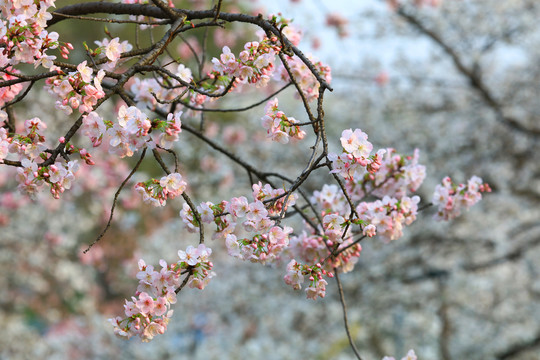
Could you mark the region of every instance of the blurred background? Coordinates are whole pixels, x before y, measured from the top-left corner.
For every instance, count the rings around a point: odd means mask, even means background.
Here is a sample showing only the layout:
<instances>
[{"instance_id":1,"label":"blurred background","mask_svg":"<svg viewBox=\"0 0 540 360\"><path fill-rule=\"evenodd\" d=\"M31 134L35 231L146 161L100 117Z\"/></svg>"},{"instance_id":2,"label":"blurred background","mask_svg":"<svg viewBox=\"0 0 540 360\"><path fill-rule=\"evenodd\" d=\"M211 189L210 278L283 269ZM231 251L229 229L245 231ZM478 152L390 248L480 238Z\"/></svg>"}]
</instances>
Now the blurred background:
<instances>
[{"instance_id":1,"label":"blurred background","mask_svg":"<svg viewBox=\"0 0 540 360\"><path fill-rule=\"evenodd\" d=\"M400 358L412 347L420 359L540 359L540 129L539 115L540 45L540 3L532 0L438 0L410 1L281 0L270 2L224 1L224 12L279 13L294 20L293 26L304 30L299 48L331 66L334 92L325 97L327 131L332 150L337 152L342 129L361 128L376 148L392 147L407 155L418 147L428 175L418 194L428 203L435 186L446 175L459 183L477 174L494 189L478 205L449 224L433 221L434 209L427 208L398 241L385 244L375 238L364 242L362 254L353 272L342 275L352 334L364 359L379 359L388 354ZM329 285L326 298L314 302L282 283L284 269L240 262L227 256L224 244L210 242L217 276L204 291L182 290L167 332L148 343L116 339L107 318L123 314L123 301L135 292L138 258L156 266L160 258L174 262L177 251L198 240L186 232L178 215L182 202L175 199L159 210L142 203L132 184L160 174L148 161L123 192L111 230L86 256L81 252L105 226L114 193L137 159L110 159L105 167L82 168L82 180L58 202L45 193L34 202L11 192L16 186L11 169L0 168L0 283L0 320L4 328L0 343L0 359L109 359L113 358L154 359L351 359L335 282ZM266 141L260 122L262 106L241 114L206 114L206 134L260 167L297 175L309 155L305 143L292 144L286 148ZM186 174L194 202L219 200L249 194L249 178L234 164L183 132L178 145L182 174ZM247 42L257 39L253 28L230 24L225 29L193 31L174 43L180 57L197 74L197 64L190 49L207 49L206 60L218 55L225 44L236 52ZM38 116L47 119L49 139L57 139L73 121L56 111L47 92L36 86L25 103L14 110L20 120ZM106 37L102 23L66 20L50 28L80 51L84 39L89 45ZM107 25L107 32L133 43L149 44L150 30L141 30L135 39L135 26ZM291 88L277 96L285 113L301 121L306 120ZM218 106L236 108L262 99L268 94L256 91L222 100ZM178 8L210 9L211 1L173 1ZM319 190L328 178L322 175L309 180L306 191ZM112 119L113 103L97 112ZM74 64L85 57L81 51L70 59ZM197 125L201 118L183 120ZM57 9L70 2L56 1Z\"/></svg>"}]
</instances>

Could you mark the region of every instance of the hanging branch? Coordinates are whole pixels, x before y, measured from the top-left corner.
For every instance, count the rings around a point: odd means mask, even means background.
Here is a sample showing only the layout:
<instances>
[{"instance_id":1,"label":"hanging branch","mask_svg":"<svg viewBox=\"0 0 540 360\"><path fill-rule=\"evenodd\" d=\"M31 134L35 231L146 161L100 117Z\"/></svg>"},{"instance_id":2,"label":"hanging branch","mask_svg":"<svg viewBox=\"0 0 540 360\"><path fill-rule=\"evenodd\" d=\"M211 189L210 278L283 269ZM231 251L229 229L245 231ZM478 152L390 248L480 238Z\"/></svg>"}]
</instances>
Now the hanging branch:
<instances>
[{"instance_id":1,"label":"hanging branch","mask_svg":"<svg viewBox=\"0 0 540 360\"><path fill-rule=\"evenodd\" d=\"M124 180L116 192L114 196L110 214L107 224L103 230L98 236L83 252L85 254L98 242L100 241L110 227L113 217L118 198L122 190L127 183L133 175L138 169L144 158L146 153L147 148L144 148L139 159L132 170L129 174Z\"/></svg>"},{"instance_id":2,"label":"hanging branch","mask_svg":"<svg viewBox=\"0 0 540 360\"><path fill-rule=\"evenodd\" d=\"M339 279L339 273L338 269L334 268L334 273L340 297L340 301L342 306L344 325L350 346L358 360L362 360L360 355L352 338L349 327L347 313L347 307L345 301L344 295L341 282Z\"/></svg>"}]
</instances>

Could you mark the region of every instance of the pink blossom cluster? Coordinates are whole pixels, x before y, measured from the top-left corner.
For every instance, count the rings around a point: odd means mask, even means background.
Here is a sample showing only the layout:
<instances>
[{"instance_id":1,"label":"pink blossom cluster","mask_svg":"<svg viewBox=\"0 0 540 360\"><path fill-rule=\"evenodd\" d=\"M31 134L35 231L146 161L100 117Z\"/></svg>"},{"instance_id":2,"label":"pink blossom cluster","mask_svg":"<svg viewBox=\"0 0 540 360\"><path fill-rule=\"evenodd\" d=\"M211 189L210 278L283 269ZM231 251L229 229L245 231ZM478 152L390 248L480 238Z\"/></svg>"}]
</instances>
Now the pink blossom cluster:
<instances>
[{"instance_id":1,"label":"pink blossom cluster","mask_svg":"<svg viewBox=\"0 0 540 360\"><path fill-rule=\"evenodd\" d=\"M38 168L37 161L41 162L46 155L42 152L47 148L44 144L45 139L41 132L46 129L46 124L38 118L33 118L25 121L25 130L23 134L15 134L10 137L6 128L0 128L0 160L4 160L10 153L16 155L21 162L23 166L17 169L18 171L19 188L23 193L34 194L42 183L42 179L38 179L39 175L37 172ZM7 118L7 114L2 111L0 124L3 124Z\"/></svg>"},{"instance_id":2,"label":"pink blossom cluster","mask_svg":"<svg viewBox=\"0 0 540 360\"><path fill-rule=\"evenodd\" d=\"M281 212L287 210L288 207L293 206L296 202L298 195L296 194L291 194L287 197L283 196L285 194L285 190L280 188L274 189L268 184L264 185L260 182L252 185L254 199L259 201L269 203L266 206L269 216L277 216L281 214Z\"/></svg>"},{"instance_id":3,"label":"pink blossom cluster","mask_svg":"<svg viewBox=\"0 0 540 360\"><path fill-rule=\"evenodd\" d=\"M46 51L50 49L56 49L60 44L58 41L58 33L54 32L49 33L45 29L47 22L53 16L46 11L50 6L54 6L54 0L43 0L39 1L29 0L16 0L6 2L1 6L0 33L0 44L2 49L0 52L0 67L4 67L8 65L15 65L19 63L28 63L32 64L36 67L40 64L47 68L51 68L56 57L51 55L47 55ZM61 45L61 54L65 59L73 47L69 44Z\"/></svg>"},{"instance_id":4,"label":"pink blossom cluster","mask_svg":"<svg viewBox=\"0 0 540 360\"><path fill-rule=\"evenodd\" d=\"M316 234L312 230L308 233L305 228L299 235L290 237L290 245L288 251L291 258L299 259L305 263L317 263L323 261L330 253L329 247L326 243L324 237Z\"/></svg>"},{"instance_id":5,"label":"pink blossom cluster","mask_svg":"<svg viewBox=\"0 0 540 360\"><path fill-rule=\"evenodd\" d=\"M382 240L389 241L397 239L403 235L403 227L412 223L416 218L420 198L416 196L407 196L408 192L416 190L425 176L425 168L417 163L418 153L411 157L396 155L393 149L380 151L375 155L370 155L373 147L367 139L367 135L358 129L354 131L350 129L343 131L341 138L343 153L339 156L330 154L329 159L334 160L332 172L346 176L345 188L349 197L354 204L357 217L350 214L350 205L340 188L336 185L324 185L321 191L314 191L311 201L320 211L321 224L317 230L306 226L300 235L291 237L289 253L293 257L298 258L307 263L320 263L328 272L337 267L342 272L352 271L360 255L361 247L358 242L363 236L372 237L378 234ZM385 195L380 198L378 188L384 186L392 196ZM367 196L375 196L374 200L366 201ZM355 240L355 235L360 237ZM387 156L383 159L385 152Z\"/></svg>"},{"instance_id":6,"label":"pink blossom cluster","mask_svg":"<svg viewBox=\"0 0 540 360\"><path fill-rule=\"evenodd\" d=\"M54 198L58 199L61 193L63 193L66 189L70 189L73 181L75 178L75 174L79 168L78 162L77 160L66 162L63 158L59 161L56 161L54 164L47 167L42 167L38 169L38 180L41 176L50 186L50 191Z\"/></svg>"},{"instance_id":7,"label":"pink blossom cluster","mask_svg":"<svg viewBox=\"0 0 540 360\"><path fill-rule=\"evenodd\" d=\"M107 126L102 118L95 112L93 111L82 117L82 134L90 139L94 147L101 145L102 140L103 136L107 129Z\"/></svg>"},{"instance_id":8,"label":"pink blossom cluster","mask_svg":"<svg viewBox=\"0 0 540 360\"><path fill-rule=\"evenodd\" d=\"M189 90L182 99L188 106L195 108L202 108L204 104L208 101L213 101L217 98L210 97L206 95L200 93L194 90ZM208 92L217 94L223 92L225 87L222 85L217 84L209 86ZM190 116L194 116L198 111L185 107L186 114Z\"/></svg>"},{"instance_id":9,"label":"pink blossom cluster","mask_svg":"<svg viewBox=\"0 0 540 360\"><path fill-rule=\"evenodd\" d=\"M415 350L411 350L413 349L409 350L406 356L400 359L403 360L417 360L417 357L414 351ZM393 357L386 356L381 360L395 360L395 358Z\"/></svg>"},{"instance_id":10,"label":"pink blossom cluster","mask_svg":"<svg viewBox=\"0 0 540 360\"><path fill-rule=\"evenodd\" d=\"M269 39L264 32L259 31L259 41L248 42L244 46L244 50L236 57L228 46L224 46L220 58L213 58L213 71L208 75L212 78L217 78L222 85L227 85L233 75L241 83L251 83L259 87L266 86L272 77L279 81L289 82L290 78L284 65L274 66L275 58L281 48L278 37L273 36ZM301 59L295 56L286 56L288 64L294 77L308 101L318 98L319 83L315 77ZM283 35L295 46L301 41L302 33L299 29L291 25L289 20L281 17L270 15L271 20L281 27ZM327 83L331 83L331 68L309 56L307 57L313 64L317 71Z\"/></svg>"},{"instance_id":11,"label":"pink blossom cluster","mask_svg":"<svg viewBox=\"0 0 540 360\"><path fill-rule=\"evenodd\" d=\"M39 164L48 158L45 152L46 146L44 145L45 139L41 133L46 129L46 125L40 118L33 118L25 121L23 134L16 134L9 138L6 128L0 128L0 161L4 160L10 153L16 155L21 162L22 166L17 168L17 174L16 179L19 184L18 189L23 193L33 197L44 183L47 183L54 198L58 199L60 194L70 188L75 174L78 170L78 165L77 161L67 161L64 159L58 159L54 164L47 166L40 166ZM66 151L70 153L74 147L69 147ZM5 121L1 120L0 125Z\"/></svg>"},{"instance_id":12,"label":"pink blossom cluster","mask_svg":"<svg viewBox=\"0 0 540 360\"><path fill-rule=\"evenodd\" d=\"M179 135L182 131L181 126L181 121L182 111L174 113L168 113L166 120L155 120L152 124L152 133L151 135L153 144L165 149L172 149L173 143L177 141L179 137ZM154 146L151 143L150 146Z\"/></svg>"},{"instance_id":13,"label":"pink blossom cluster","mask_svg":"<svg viewBox=\"0 0 540 360\"><path fill-rule=\"evenodd\" d=\"M126 156L130 157L135 152L144 147L150 140L149 131L152 127L152 123L146 114L136 107L132 106L129 107L121 106L118 112L118 121L114 123L107 129L106 133L110 147L108 151L122 157Z\"/></svg>"},{"instance_id":14,"label":"pink blossom cluster","mask_svg":"<svg viewBox=\"0 0 540 360\"><path fill-rule=\"evenodd\" d=\"M166 120L157 120L151 121L146 114L136 107L133 106L129 107L123 105L119 108L118 115L118 121L114 123L104 121L97 113L92 112L83 117L82 133L91 139L94 147L99 146L104 138L108 139L109 151L121 157L130 157L137 151L145 147L154 148L157 146L167 149L171 148L173 143L177 140L181 129L181 122L180 118L183 112L169 113Z\"/></svg>"},{"instance_id":15,"label":"pink blossom cluster","mask_svg":"<svg viewBox=\"0 0 540 360\"><path fill-rule=\"evenodd\" d=\"M391 241L400 238L403 234L403 225L409 225L415 221L418 210L418 204L421 199L417 196L410 197L404 196L398 199L386 195L382 200L377 200L373 202L361 202L356 208L359 218L363 223L363 234L370 237L376 234L384 241Z\"/></svg>"},{"instance_id":16,"label":"pink blossom cluster","mask_svg":"<svg viewBox=\"0 0 540 360\"><path fill-rule=\"evenodd\" d=\"M491 188L487 183L483 183L482 179L477 176L473 176L468 180L467 184L454 184L450 178L451 177L445 177L442 182L443 183L436 186L432 201L434 205L438 206L438 210L434 217L437 220L450 220L460 215L463 209L468 209L482 198L481 192L491 192Z\"/></svg>"},{"instance_id":17,"label":"pink blossom cluster","mask_svg":"<svg viewBox=\"0 0 540 360\"><path fill-rule=\"evenodd\" d=\"M228 46L224 46L219 59L215 58L212 59L213 67L213 71L209 75L213 78L217 78L226 84L234 76L242 83L247 83L254 84L258 87L265 86L268 82L274 69L275 58L280 49L275 43L277 38L270 39L266 38L259 42L255 41L246 43L243 50L239 55L237 59Z\"/></svg>"},{"instance_id":18,"label":"pink blossom cluster","mask_svg":"<svg viewBox=\"0 0 540 360\"><path fill-rule=\"evenodd\" d=\"M300 289L306 278L309 280L309 285L305 290L307 298L315 300L318 297L324 298L327 282L322 276L334 277L333 273L325 271L320 264L310 266L299 263L293 259L287 264L287 272L284 278L285 283L291 286L296 290Z\"/></svg>"},{"instance_id":19,"label":"pink blossom cluster","mask_svg":"<svg viewBox=\"0 0 540 360\"><path fill-rule=\"evenodd\" d=\"M48 78L45 82L47 91L58 99L56 102L56 108L61 110L67 115L71 114L74 109L78 109L81 114L90 112L97 103L99 99L103 98L105 94L101 85L101 82L105 75L105 70L98 71L97 75L93 76L93 69L87 65L87 60L77 65L77 71L71 72L67 75L63 74L53 77Z\"/></svg>"},{"instance_id":20,"label":"pink blossom cluster","mask_svg":"<svg viewBox=\"0 0 540 360\"><path fill-rule=\"evenodd\" d=\"M290 236L290 245L286 252L292 257L300 259L306 263L321 263L324 269L331 271L334 267L344 272L352 270L361 252L359 241L364 237L371 237L378 235L384 241L388 242L400 238L403 234L403 228L416 220L420 198L411 194L420 186L425 176L425 167L418 163L419 152L416 150L413 156L403 156L396 153L394 149L379 151L375 156L371 156L372 146L367 139L367 135L357 129L353 131L349 129L342 132L341 143L344 151L342 155L328 155L334 166L332 172L337 172L346 177L345 188L350 199L355 206L355 214L350 214L350 205L342 191L337 185L324 185L321 191L314 191L311 201L316 208L320 210L320 218L311 220L321 223L316 230L306 224L299 236ZM453 203L472 205L480 198L480 192L490 189L478 178L472 178L467 186L454 186L447 180L444 186L438 186L438 200L434 200L442 210L447 205L449 212L455 211L459 214L459 206ZM440 210L438 216L445 219L451 218ZM368 197L375 197L372 201L367 201Z\"/></svg>"},{"instance_id":21,"label":"pink blossom cluster","mask_svg":"<svg viewBox=\"0 0 540 360\"><path fill-rule=\"evenodd\" d=\"M14 84L10 86L2 87L0 89L0 106L2 106L6 103L12 100L19 94L23 87L19 82L18 84ZM10 74L15 74L19 73L19 71L9 66L2 71L0 75L0 81L5 81L10 80L17 79L17 77Z\"/></svg>"},{"instance_id":22,"label":"pink blossom cluster","mask_svg":"<svg viewBox=\"0 0 540 360\"><path fill-rule=\"evenodd\" d=\"M116 37L110 40L107 37L100 41L94 41L100 47L93 53L100 53L106 57L107 61L105 64L105 69L110 71L114 70L117 64L120 59L122 53L130 51L132 49L132 45L126 40L120 42L120 38Z\"/></svg>"},{"instance_id":23,"label":"pink blossom cluster","mask_svg":"<svg viewBox=\"0 0 540 360\"><path fill-rule=\"evenodd\" d=\"M36 162L24 157L21 161L22 166L17 168L17 172L16 179L19 184L17 190L32 197L39 191L41 186L45 183L50 184L50 191L54 198L58 199L60 195L66 189L70 189L76 173L79 167L76 160L67 162L64 160L58 161L53 164L46 167L40 167Z\"/></svg>"},{"instance_id":24,"label":"pink blossom cluster","mask_svg":"<svg viewBox=\"0 0 540 360\"><path fill-rule=\"evenodd\" d=\"M208 224L214 223L216 226L216 230L213 235L213 239L225 239L227 235L231 233L235 230L236 224L233 220L234 217L230 214L227 214L227 209L230 202L224 201L216 205L208 201L200 204L196 209L202 222ZM189 232L199 232L200 224L194 216L191 208L186 204L184 204L183 208L180 212L180 216L186 227ZM246 207L248 203L246 198L242 197Z\"/></svg>"},{"instance_id":25,"label":"pink blossom cluster","mask_svg":"<svg viewBox=\"0 0 540 360\"><path fill-rule=\"evenodd\" d=\"M277 22L279 27L283 24L286 24L282 31L283 35L285 35L288 40L295 46L298 46L303 36L303 32L302 29L291 24L291 20L288 20L284 18L280 18Z\"/></svg>"},{"instance_id":26,"label":"pink blossom cluster","mask_svg":"<svg viewBox=\"0 0 540 360\"><path fill-rule=\"evenodd\" d=\"M236 224L233 217L225 215L229 204L227 201L223 201L218 204L214 204L208 201L200 204L197 208L202 222L209 224L214 223L216 226L216 230L213 235L213 239L225 239L226 236L235 230ZM245 204L247 207L247 199L245 199ZM184 204L184 211L186 207ZM193 228L189 230L196 229ZM185 219L183 218L185 223Z\"/></svg>"},{"instance_id":27,"label":"pink blossom cluster","mask_svg":"<svg viewBox=\"0 0 540 360\"><path fill-rule=\"evenodd\" d=\"M203 244L199 244L197 248L190 246L187 247L185 252L181 250L178 251L178 255L180 259L179 263L178 263L181 269L188 268L190 271L191 276L187 284L190 288L195 288L202 290L207 286L211 278L215 277L215 273L211 270L213 266L212 262L210 262L209 258L212 252L212 250Z\"/></svg>"},{"instance_id":28,"label":"pink blossom cluster","mask_svg":"<svg viewBox=\"0 0 540 360\"><path fill-rule=\"evenodd\" d=\"M375 173L370 173L367 169L357 168L351 179L346 179L346 184L347 190L353 200L356 201L363 199L366 195L372 195L377 197L390 196L398 198L416 191L424 181L426 174L425 166L418 163L419 155L417 148L412 156L405 156L397 153L395 149L388 148L384 150L379 150L378 169Z\"/></svg>"},{"instance_id":29,"label":"pink blossom cluster","mask_svg":"<svg viewBox=\"0 0 540 360\"><path fill-rule=\"evenodd\" d=\"M157 206L164 206L167 199L171 199L181 195L185 190L187 184L179 173L172 173L163 177L159 180L155 179L151 179L145 182L140 182L135 185L135 190L141 194L144 202Z\"/></svg>"},{"instance_id":30,"label":"pink blossom cluster","mask_svg":"<svg viewBox=\"0 0 540 360\"><path fill-rule=\"evenodd\" d=\"M268 137L275 141L285 144L289 143L289 138L300 140L304 138L306 133L297 125L298 121L292 117L287 117L283 112L278 109L278 99L276 98L268 102L265 108L265 115L261 119L262 125L267 131Z\"/></svg>"},{"instance_id":31,"label":"pink blossom cluster","mask_svg":"<svg viewBox=\"0 0 540 360\"><path fill-rule=\"evenodd\" d=\"M180 260L173 264L169 264L164 260L160 260L161 271L154 270L153 266L147 264L141 259L138 264L140 270L137 274L139 282L135 295L130 301L126 299L124 307L125 319L119 316L108 320L114 327L115 334L122 338L128 339L134 336L139 336L142 341L148 341L158 334L162 334L166 331L168 323L174 311L169 308L177 302L176 291L181 285L181 278L185 273L188 278L188 287L203 289L215 274L211 271L213 264L209 260L212 250L201 243L197 248L189 245L185 251L179 250L178 255Z\"/></svg>"},{"instance_id":32,"label":"pink blossom cluster","mask_svg":"<svg viewBox=\"0 0 540 360\"><path fill-rule=\"evenodd\" d=\"M16 179L19 183L18 190L22 193L34 198L37 193L39 189L43 184L43 179L39 177L38 170L38 165L32 161L27 158L23 158L21 161L22 167L17 168L17 172Z\"/></svg>"},{"instance_id":33,"label":"pink blossom cluster","mask_svg":"<svg viewBox=\"0 0 540 360\"><path fill-rule=\"evenodd\" d=\"M328 158L332 163L332 173L336 173L349 180L352 180L356 173L364 169L371 173L375 173L379 168L381 164L381 160L384 150L379 150L375 155L371 155L374 146L368 140L368 136L359 129L348 129L343 131L340 139L343 149L342 154L338 155L334 153L328 154Z\"/></svg>"},{"instance_id":34,"label":"pink blossom cluster","mask_svg":"<svg viewBox=\"0 0 540 360\"><path fill-rule=\"evenodd\" d=\"M226 244L229 255L245 261L258 262L265 264L272 263L279 259L281 254L289 246L289 236L293 229L287 226L283 227L277 226L273 226L266 231L251 237L239 238L234 234L228 234L226 238Z\"/></svg>"},{"instance_id":35,"label":"pink blossom cluster","mask_svg":"<svg viewBox=\"0 0 540 360\"><path fill-rule=\"evenodd\" d=\"M270 217L279 215L283 209L295 204L298 195L290 195L285 205L285 197L274 199L284 194L284 189L274 189L269 185L253 184L253 196L255 200L250 203L245 196L233 198L229 201L224 201L216 205L210 202L201 203L197 208L201 221L208 224L214 223L217 227L213 237L217 239L224 239L228 250L229 255L254 262L269 263L279 260L281 252L289 245L289 234L292 233L292 228L278 226ZM188 230L192 232L198 231L200 225L195 218L192 209L185 203L180 213L181 217ZM248 237L240 238L234 233L237 229L237 223L241 222L243 231L256 233Z\"/></svg>"},{"instance_id":36,"label":"pink blossom cluster","mask_svg":"<svg viewBox=\"0 0 540 360\"><path fill-rule=\"evenodd\" d=\"M293 77L300 87L304 96L306 97L307 101L311 101L317 99L319 95L319 89L320 85L318 81L311 71L301 59L295 56L293 57L287 56L286 59L293 75ZM319 75L330 85L332 79L330 67L317 60L313 57L308 55L307 57L312 63ZM281 81L288 82L291 80L286 69L283 65L281 65L276 71L276 75Z\"/></svg>"},{"instance_id":37,"label":"pink blossom cluster","mask_svg":"<svg viewBox=\"0 0 540 360\"><path fill-rule=\"evenodd\" d=\"M325 237L328 239L330 245L334 243L342 243L345 236L344 229L346 228L347 222L343 216L339 215L339 213L327 213L322 220L322 225L324 232Z\"/></svg>"},{"instance_id":38,"label":"pink blossom cluster","mask_svg":"<svg viewBox=\"0 0 540 360\"><path fill-rule=\"evenodd\" d=\"M290 245L288 251L293 258L302 260L305 263L309 263L313 264L318 263L322 264L322 269L329 272L335 268L344 273L352 271L360 256L363 247L358 243L354 243L354 240L349 231L341 242L334 242L326 237L315 234L314 232L308 233L304 230L299 236L290 236Z\"/></svg>"}]
</instances>

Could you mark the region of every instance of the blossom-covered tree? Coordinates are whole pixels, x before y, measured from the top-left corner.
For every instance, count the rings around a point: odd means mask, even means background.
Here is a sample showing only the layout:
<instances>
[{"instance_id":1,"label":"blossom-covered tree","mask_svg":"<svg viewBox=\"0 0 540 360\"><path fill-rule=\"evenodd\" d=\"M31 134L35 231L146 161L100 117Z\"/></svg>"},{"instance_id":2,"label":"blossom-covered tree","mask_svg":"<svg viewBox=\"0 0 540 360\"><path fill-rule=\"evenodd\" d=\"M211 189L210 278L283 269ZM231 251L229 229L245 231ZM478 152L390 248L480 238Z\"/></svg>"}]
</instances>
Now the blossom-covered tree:
<instances>
[{"instance_id":1,"label":"blossom-covered tree","mask_svg":"<svg viewBox=\"0 0 540 360\"><path fill-rule=\"evenodd\" d=\"M426 168L421 164L419 149L408 155L390 147L375 150L364 130L351 128L342 130L337 151L332 151L327 132L333 121L325 116L325 94L332 90L331 68L300 50L301 31L283 14L251 14L251 9L220 1L212 6L199 2L191 7L171 1L124 1L120 3L91 2L69 5L53 10L54 1L20 1L3 3L1 37L0 156L4 194L1 204L16 208L29 199L52 207L55 201L92 202L108 205L103 228L80 252L81 261L107 267L104 251L115 255L118 263L127 252L108 235L122 191L131 187L131 198L121 206L139 211L139 222L158 230L161 221L153 221L145 204L171 209L175 197L184 200L174 212L187 231L196 234L198 241L178 250L174 261L159 260L160 270L140 259L136 273L139 284L130 300L124 301L123 314L109 319L115 334L126 339L136 336L146 342L165 332L173 318L174 306L185 286L203 290L219 272L212 260L218 250L240 260L280 267L285 283L296 290L304 288L307 299L325 298L328 282L335 278L340 296L348 341L357 358L361 358L350 332L340 274L350 272L361 259L362 245L366 238L379 237L385 244L403 237L404 228L415 221L420 211L436 205L435 220L450 220L474 204L491 188L478 177L456 184L448 176L436 187L432 198L422 199L416 193L426 176ZM204 177L211 177L213 168L200 154L217 153L246 175L236 175L236 187L209 195L194 178L202 175L189 160L202 168ZM82 43L66 41L54 28L66 22L84 21L111 23L105 38L97 37ZM227 114L252 110L264 104L255 120L259 129L242 125L223 133L223 141L217 140L211 124L227 121ZM19 108L42 88L55 116L35 114L28 119L19 117ZM279 154L286 147L301 149L304 155L281 170L269 159L271 153ZM304 111L293 117L277 97L289 87ZM233 148L247 136L251 139L249 152L237 153ZM244 25L242 38L230 39L223 34L234 33L236 23ZM327 22L331 26L344 26L335 15ZM129 25L135 32L126 39L122 29ZM241 106L225 107L247 99L252 102ZM96 186L96 178L106 178L105 184ZM313 179L318 177L328 179L323 185ZM273 143L260 150L265 139ZM406 358L416 358L412 349Z\"/></svg>"}]
</instances>

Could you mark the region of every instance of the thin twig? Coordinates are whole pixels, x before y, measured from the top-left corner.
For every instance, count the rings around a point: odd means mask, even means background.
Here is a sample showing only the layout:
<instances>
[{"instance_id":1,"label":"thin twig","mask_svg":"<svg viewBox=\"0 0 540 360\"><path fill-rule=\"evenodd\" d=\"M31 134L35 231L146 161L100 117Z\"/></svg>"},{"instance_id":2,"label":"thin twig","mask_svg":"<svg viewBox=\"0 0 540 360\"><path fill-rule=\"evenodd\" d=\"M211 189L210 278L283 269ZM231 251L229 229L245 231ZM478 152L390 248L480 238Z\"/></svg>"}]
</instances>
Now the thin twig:
<instances>
[{"instance_id":1,"label":"thin twig","mask_svg":"<svg viewBox=\"0 0 540 360\"><path fill-rule=\"evenodd\" d=\"M116 192L114 196L113 203L111 209L110 215L106 226L100 234L83 252L85 254L98 242L100 241L110 227L112 220L116 204L121 191L129 180L138 169L144 158L146 153L147 148L144 148L138 161L130 173L125 179L120 186Z\"/></svg>"},{"instance_id":2,"label":"thin twig","mask_svg":"<svg viewBox=\"0 0 540 360\"><path fill-rule=\"evenodd\" d=\"M350 331L348 323L347 312L347 307L345 301L344 295L341 282L340 282L338 273L338 269L334 268L334 273L340 297L340 299L342 307L344 323L345 328L349 342L350 345L355 355L358 360L362 360L362 359L353 341Z\"/></svg>"}]
</instances>

